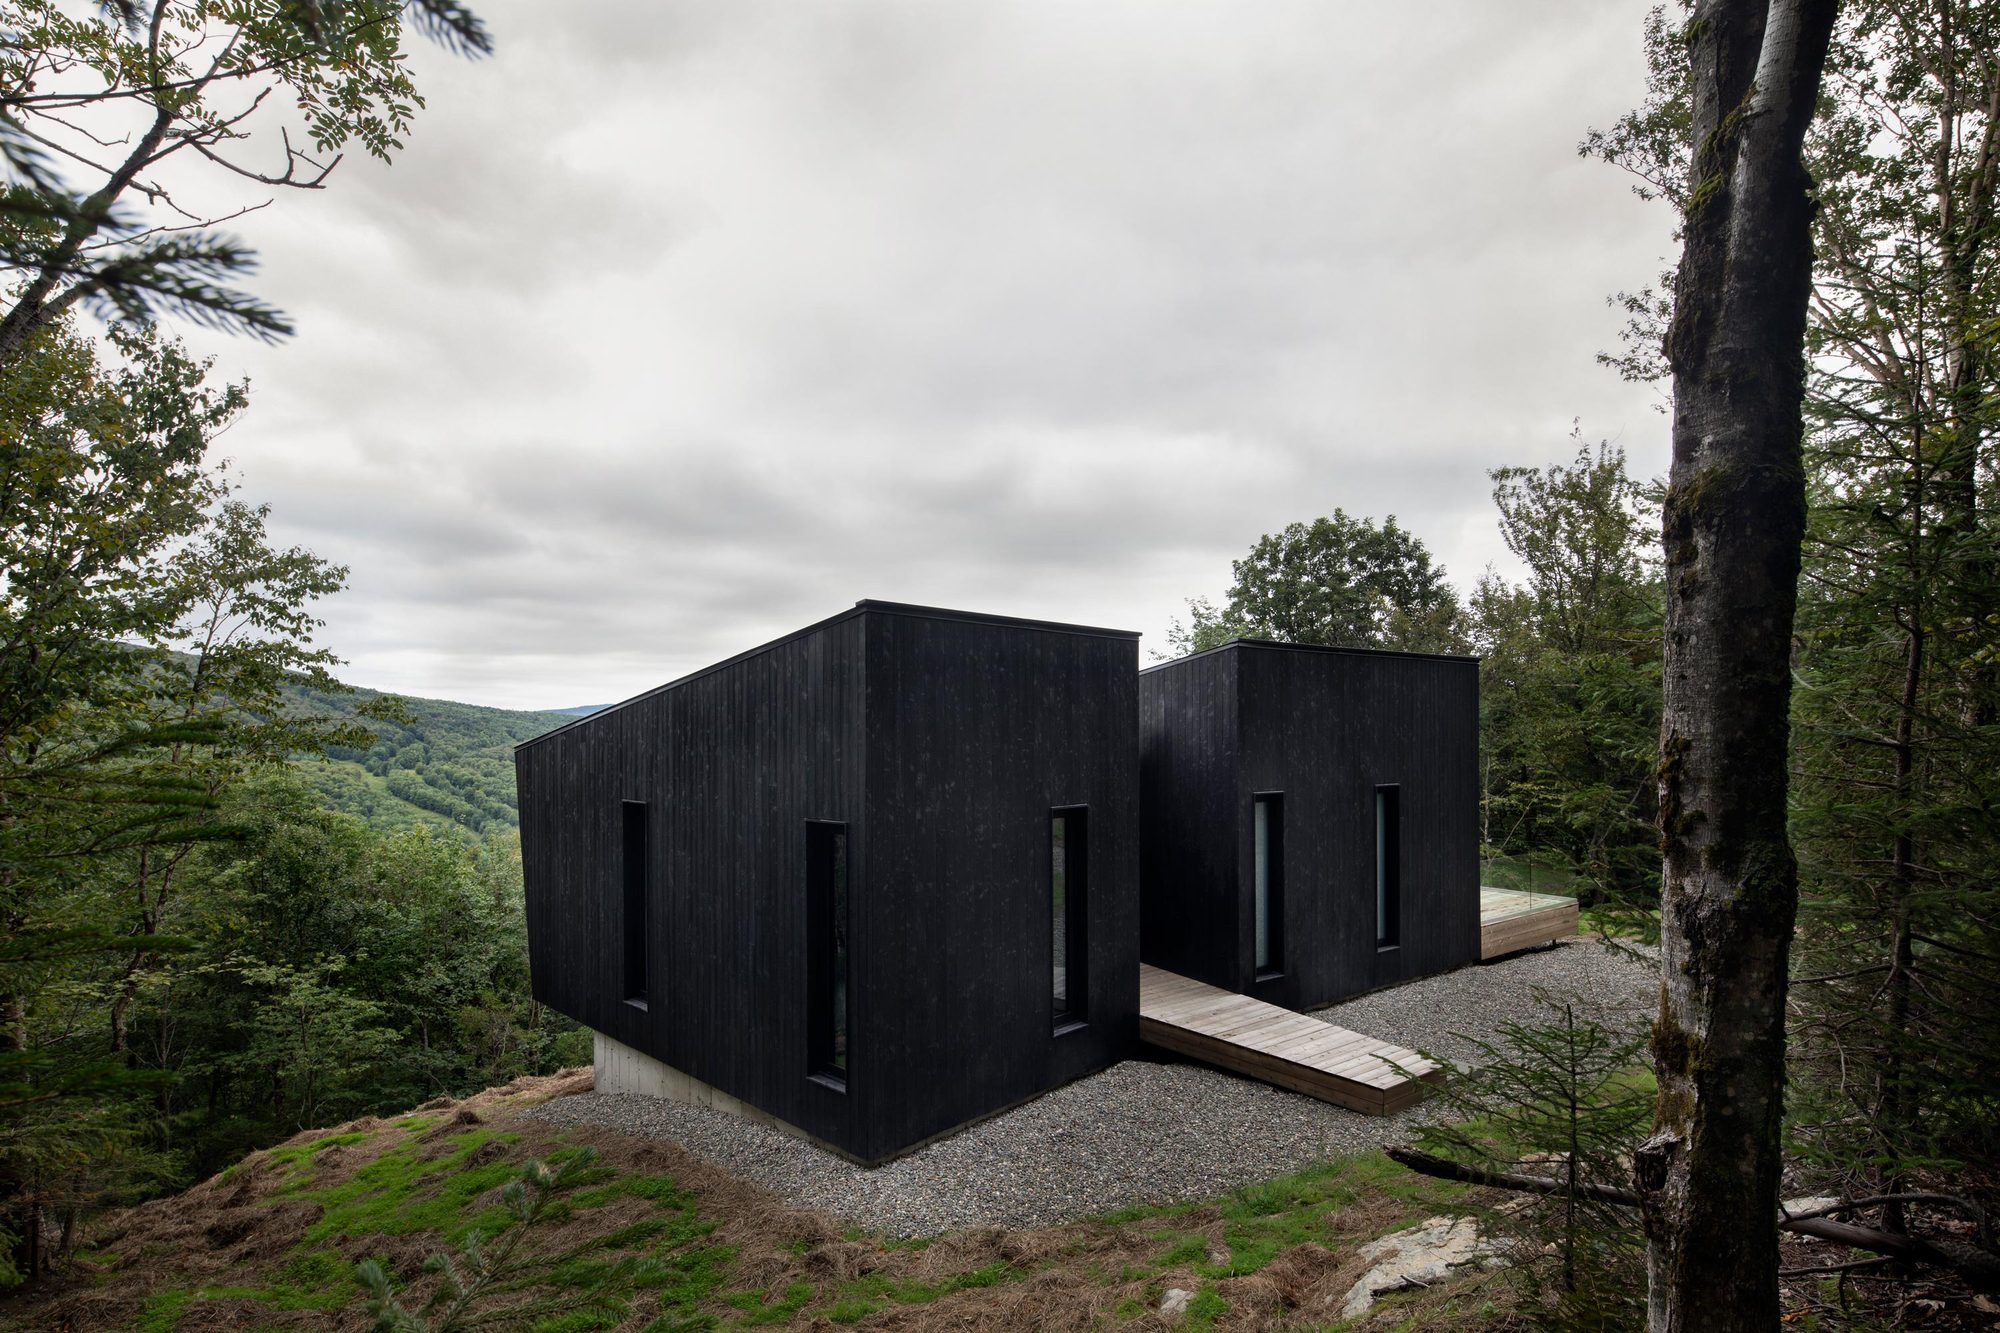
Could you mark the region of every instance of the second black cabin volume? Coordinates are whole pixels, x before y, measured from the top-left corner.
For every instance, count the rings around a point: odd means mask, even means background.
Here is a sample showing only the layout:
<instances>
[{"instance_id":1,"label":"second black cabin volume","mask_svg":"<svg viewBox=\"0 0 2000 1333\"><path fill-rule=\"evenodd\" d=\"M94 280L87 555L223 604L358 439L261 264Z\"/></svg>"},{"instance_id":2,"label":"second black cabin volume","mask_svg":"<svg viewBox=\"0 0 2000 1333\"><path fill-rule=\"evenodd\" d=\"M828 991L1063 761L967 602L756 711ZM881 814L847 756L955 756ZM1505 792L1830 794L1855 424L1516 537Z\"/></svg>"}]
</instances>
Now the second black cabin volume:
<instances>
[{"instance_id":1,"label":"second black cabin volume","mask_svg":"<svg viewBox=\"0 0 2000 1333\"><path fill-rule=\"evenodd\" d=\"M1149 964L1289 1007L1306 1009L1391 983L1456 967L1479 959L1477 734L1478 686L1476 659L1240 640L1145 670L1140 674L1142 957Z\"/></svg>"}]
</instances>

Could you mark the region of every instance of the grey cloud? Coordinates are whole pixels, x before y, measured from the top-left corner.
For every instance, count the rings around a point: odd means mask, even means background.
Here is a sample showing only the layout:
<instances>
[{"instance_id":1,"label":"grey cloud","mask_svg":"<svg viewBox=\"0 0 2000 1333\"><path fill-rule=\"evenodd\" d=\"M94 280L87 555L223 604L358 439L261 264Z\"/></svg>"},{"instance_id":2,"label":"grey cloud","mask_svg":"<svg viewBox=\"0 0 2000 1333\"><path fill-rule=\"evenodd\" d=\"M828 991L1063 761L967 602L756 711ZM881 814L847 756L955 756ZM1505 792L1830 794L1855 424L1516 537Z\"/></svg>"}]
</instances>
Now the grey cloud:
<instances>
[{"instance_id":1,"label":"grey cloud","mask_svg":"<svg viewBox=\"0 0 2000 1333\"><path fill-rule=\"evenodd\" d=\"M501 54L472 65L418 47L427 110L397 165L345 164L324 195L285 200L244 224L268 262L259 290L296 314L302 335L276 350L208 340L227 369L253 375L254 408L227 441L254 496L272 501L279 533L353 566L352 589L328 606L328 637L357 683L522 707L619 698L870 595L1128 626L1156 645L1187 597L1220 593L1233 558L1261 533L1334 509L1400 516L1467 587L1504 552L1492 525L1486 469L1565 457L1569 422L1625 440L1643 471L1665 462L1652 391L1624 385L1592 362L1620 325L1602 297L1657 273L1668 226L1573 146L1639 95L1641 3L1453 4L1429 11L1277 4L683 3L483 1Z\"/></svg>"}]
</instances>

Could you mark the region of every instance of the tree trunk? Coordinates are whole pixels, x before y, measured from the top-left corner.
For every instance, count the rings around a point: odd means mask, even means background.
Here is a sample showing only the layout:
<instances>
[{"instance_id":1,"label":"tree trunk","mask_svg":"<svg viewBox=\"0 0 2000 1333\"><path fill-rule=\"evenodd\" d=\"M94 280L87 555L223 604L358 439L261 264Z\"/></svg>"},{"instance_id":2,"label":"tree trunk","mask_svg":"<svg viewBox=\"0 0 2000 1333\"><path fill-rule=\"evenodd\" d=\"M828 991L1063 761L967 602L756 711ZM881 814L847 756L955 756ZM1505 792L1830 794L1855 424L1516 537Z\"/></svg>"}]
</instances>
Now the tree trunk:
<instances>
[{"instance_id":1,"label":"tree trunk","mask_svg":"<svg viewBox=\"0 0 2000 1333\"><path fill-rule=\"evenodd\" d=\"M1879 1192L1891 1196L1906 1188L1897 1156L1911 1118L1907 1057L1915 959L1912 936L1915 842L1911 834L1916 714L1924 665L1924 603L1920 596L1910 610L1906 638L1905 670L1893 746L1896 832L1892 854L1893 928L1888 976L1885 982L1887 1005L1882 1092L1878 1122L1891 1141L1885 1145L1886 1172L1878 1180ZM1881 1218L1884 1229L1899 1234L1907 1230L1901 1202L1885 1203ZM1913 504L1913 547L1923 540L1921 504Z\"/></svg>"},{"instance_id":2,"label":"tree trunk","mask_svg":"<svg viewBox=\"0 0 2000 1333\"><path fill-rule=\"evenodd\" d=\"M1663 866L1661 1003L1653 1044L1659 1082L1655 1130L1635 1161L1649 1237L1649 1327L1655 1332L1769 1330L1779 1321L1775 1216L1779 1199L1786 973L1798 888L1786 825L1790 656L1805 513L1801 436L1806 311L1811 282L1811 186L1800 157L1835 16L1836 0L1702 0L1690 26L1693 156L1668 357L1675 379L1673 466L1662 520L1667 582L1660 781Z\"/></svg>"}]
</instances>

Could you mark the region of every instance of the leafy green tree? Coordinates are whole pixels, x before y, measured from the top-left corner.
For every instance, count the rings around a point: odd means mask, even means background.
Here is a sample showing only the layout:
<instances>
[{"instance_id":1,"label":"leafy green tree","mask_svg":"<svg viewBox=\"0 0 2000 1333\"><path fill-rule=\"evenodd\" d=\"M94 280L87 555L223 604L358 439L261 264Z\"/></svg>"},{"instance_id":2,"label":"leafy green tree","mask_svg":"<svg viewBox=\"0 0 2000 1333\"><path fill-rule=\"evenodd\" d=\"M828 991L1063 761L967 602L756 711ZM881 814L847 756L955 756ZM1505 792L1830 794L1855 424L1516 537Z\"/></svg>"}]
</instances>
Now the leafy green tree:
<instances>
[{"instance_id":1,"label":"leafy green tree","mask_svg":"<svg viewBox=\"0 0 2000 1333\"><path fill-rule=\"evenodd\" d=\"M397 1111L441 1094L463 1095L526 1073L542 1073L589 1058L580 1030L534 1003L528 992L527 948L518 849L510 834L475 845L422 828L386 833L323 807L295 774L271 774L230 792L224 810L241 837L200 849L173 923L202 944L172 969L170 991L159 991L136 1013L134 1049L175 1076L154 1129L160 1147L184 1153L197 1174L302 1128L363 1114ZM306 984L321 996L333 1026L317 1037L287 996ZM317 1064L302 1061L302 1052L316 1041L339 1056Z\"/></svg>"},{"instance_id":2,"label":"leafy green tree","mask_svg":"<svg viewBox=\"0 0 2000 1333\"><path fill-rule=\"evenodd\" d=\"M344 722L294 716L285 689L297 679L334 691L330 655L312 645L312 600L340 587L344 572L303 551L272 548L261 512L237 502L204 458L209 441L244 404L240 387L210 388L206 367L150 332L113 331L109 364L65 327L37 333L23 359L0 366L6 413L0 450L0 979L0 1229L16 1242L20 1271L33 1273L44 1252L43 1222L51 1203L74 1208L83 1178L101 1179L106 1197L171 1168L136 1165L119 1180L105 1170L57 1172L67 1141L100 1143L93 1164L146 1159L144 1100L158 1097L169 1070L131 1048L133 1014L147 996L170 993L170 971L196 943L178 930L177 898L198 849L235 836L223 797L254 772L284 764L294 752L364 735Z\"/></svg>"},{"instance_id":3,"label":"leafy green tree","mask_svg":"<svg viewBox=\"0 0 2000 1333\"><path fill-rule=\"evenodd\" d=\"M112 0L87 7L50 0L7 0L0 13L0 149L13 180L0 195L0 264L18 276L0 320L0 366L22 357L32 336L80 304L138 325L167 310L267 338L290 332L281 312L230 284L254 264L254 254L218 228L269 200L209 213L179 191L182 182L206 173L208 189L247 182L254 188L319 188L350 145L386 161L399 146L421 104L401 41L405 19L455 51L479 55L492 47L483 24L458 0ZM303 137L296 143L287 127L257 130L288 103Z\"/></svg>"},{"instance_id":4,"label":"leafy green tree","mask_svg":"<svg viewBox=\"0 0 2000 1333\"><path fill-rule=\"evenodd\" d=\"M241 408L242 390L205 386L206 368L147 332L114 334L117 362L103 367L93 346L63 326L39 332L21 358L0 368L0 780L0 1236L5 1262L31 1273L40 1259L39 1227L46 1182L74 1182L67 1155L72 1144L97 1144L92 1160L104 1161L123 1121L112 1105L119 1090L146 1081L96 1042L83 1049L49 1043L38 1006L89 961L136 946L160 954L182 943L165 937L136 941L100 910L106 871L140 849L181 840L204 801L198 787L159 767L160 756L179 744L214 738L203 724L175 725L157 714L148 674L165 663L163 647L186 605L172 570L173 551L200 532L222 491L203 461L207 439Z\"/></svg>"},{"instance_id":5,"label":"leafy green tree","mask_svg":"<svg viewBox=\"0 0 2000 1333\"><path fill-rule=\"evenodd\" d=\"M1175 653L1200 651L1240 637L1308 644L1447 652L1462 649L1461 612L1455 593L1419 538L1399 526L1392 515L1379 528L1371 518L1351 518L1338 508L1333 514L1262 537L1244 558L1233 562L1234 582L1221 609L1202 598L1189 601L1190 625L1174 624L1168 639Z\"/></svg>"},{"instance_id":6,"label":"leafy green tree","mask_svg":"<svg viewBox=\"0 0 2000 1333\"><path fill-rule=\"evenodd\" d=\"M1540 469L1509 467L1492 472L1503 539L1527 571L1517 586L1490 572L1477 587L1469 609L1472 643L1482 657L1481 697L1486 839L1491 853L1532 861L1554 854L1588 900L1651 906L1658 899L1655 758L1659 720L1660 592L1654 500L1627 473L1623 451L1605 442L1592 446L1579 439L1572 461Z\"/></svg>"}]
</instances>

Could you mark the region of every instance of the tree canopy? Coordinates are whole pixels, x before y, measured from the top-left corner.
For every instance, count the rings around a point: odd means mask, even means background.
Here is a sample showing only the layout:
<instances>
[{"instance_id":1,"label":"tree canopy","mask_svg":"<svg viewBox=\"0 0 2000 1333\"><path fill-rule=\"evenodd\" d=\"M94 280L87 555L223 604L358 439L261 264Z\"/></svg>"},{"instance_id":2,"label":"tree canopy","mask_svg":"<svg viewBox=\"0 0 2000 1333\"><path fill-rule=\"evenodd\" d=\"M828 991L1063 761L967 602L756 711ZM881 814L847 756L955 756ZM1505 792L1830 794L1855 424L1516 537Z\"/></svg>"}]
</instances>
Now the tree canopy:
<instances>
[{"instance_id":1,"label":"tree canopy","mask_svg":"<svg viewBox=\"0 0 2000 1333\"><path fill-rule=\"evenodd\" d=\"M283 312L234 284L254 266L255 253L219 228L269 203L270 188L320 189L350 145L386 161L403 143L421 102L402 42L405 20L454 51L477 55L492 49L485 25L460 0L103 0L84 11L61 0L5 0L0 18L0 150L11 178L0 192L0 267L15 275L0 322L0 365L25 355L30 336L81 304L111 319L141 324L164 312L267 338L292 331ZM204 201L233 186L249 192L218 211ZM283 123L287 103L301 138Z\"/></svg>"},{"instance_id":2,"label":"tree canopy","mask_svg":"<svg viewBox=\"0 0 2000 1333\"><path fill-rule=\"evenodd\" d=\"M1233 562L1234 580L1222 609L1203 599L1191 600L1189 626L1174 625L1169 642L1177 652L1199 651L1239 637L1335 646L1396 648L1417 651L1455 651L1462 645L1458 598L1420 539L1399 526L1393 514L1382 525L1335 510L1332 515L1294 524L1259 539L1244 558Z\"/></svg>"}]
</instances>

